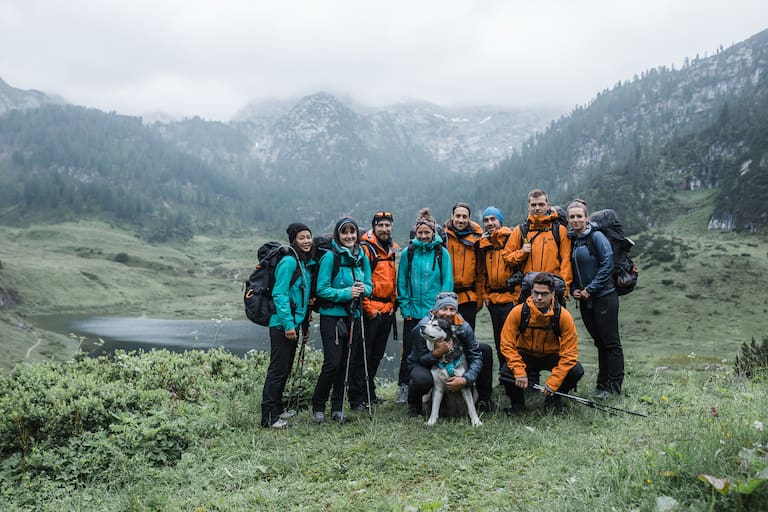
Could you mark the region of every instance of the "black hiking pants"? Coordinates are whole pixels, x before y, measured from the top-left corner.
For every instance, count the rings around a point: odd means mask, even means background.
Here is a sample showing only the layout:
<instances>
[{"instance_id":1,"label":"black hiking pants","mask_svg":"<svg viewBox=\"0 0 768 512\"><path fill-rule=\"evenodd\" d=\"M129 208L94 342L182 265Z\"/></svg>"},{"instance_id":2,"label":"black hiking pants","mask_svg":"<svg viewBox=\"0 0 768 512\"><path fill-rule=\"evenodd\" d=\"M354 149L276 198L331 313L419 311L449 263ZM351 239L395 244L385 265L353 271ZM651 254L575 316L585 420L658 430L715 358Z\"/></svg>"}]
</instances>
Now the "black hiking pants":
<instances>
[{"instance_id":1,"label":"black hiking pants","mask_svg":"<svg viewBox=\"0 0 768 512\"><path fill-rule=\"evenodd\" d=\"M342 411L342 405L344 396L345 376L349 347L349 329L353 328L353 347L355 342L360 343L360 335L361 323L357 318L352 326L349 317L340 317L325 315L320 315L320 330L323 346L323 362L312 399L312 412L320 411L325 412L325 406L330 394L332 412Z\"/></svg>"},{"instance_id":2,"label":"black hiking pants","mask_svg":"<svg viewBox=\"0 0 768 512\"><path fill-rule=\"evenodd\" d=\"M533 384L532 375L537 379L541 371L551 371L559 363L559 355L555 354L539 357L518 351L526 366L526 372L529 379L529 387ZM578 361L569 371L560 386L556 391L563 393L568 393L575 388L579 381L584 376L584 369ZM506 379L502 382L507 395L513 404L524 404L524 397L525 389L517 387L513 382ZM512 372L507 370L507 374L513 379Z\"/></svg>"},{"instance_id":3,"label":"black hiking pants","mask_svg":"<svg viewBox=\"0 0 768 512\"><path fill-rule=\"evenodd\" d=\"M282 399L284 391L296 353L297 345L301 340L291 341L286 338L284 330L280 328L269 327L271 348L270 353L270 361L264 383L262 397L262 408L261 426L270 427L279 417L285 407Z\"/></svg>"},{"instance_id":4,"label":"black hiking pants","mask_svg":"<svg viewBox=\"0 0 768 512\"><path fill-rule=\"evenodd\" d=\"M620 339L618 322L619 308L619 299L616 290L606 295L579 301L579 307L584 324L598 350L598 358L599 368L596 386L598 390L606 390L613 393L621 393L624 375L624 356Z\"/></svg>"},{"instance_id":5,"label":"black hiking pants","mask_svg":"<svg viewBox=\"0 0 768 512\"><path fill-rule=\"evenodd\" d=\"M363 320L364 332L360 339L360 343L353 344L353 353L350 366L349 401L352 408L362 403L367 403L368 397L365 382L365 368L363 364L364 355L368 365L368 381L372 401L377 398L374 379L384 355L392 325L392 319L393 313L379 315L370 319L366 318ZM365 351L361 350L363 342L365 343Z\"/></svg>"},{"instance_id":6,"label":"black hiking pants","mask_svg":"<svg viewBox=\"0 0 768 512\"><path fill-rule=\"evenodd\" d=\"M402 349L400 367L398 377L398 385L408 385L410 381L410 372L407 359L412 350L414 340L420 334L412 332L420 320L419 319L403 320L402 341L403 345Z\"/></svg>"},{"instance_id":7,"label":"black hiking pants","mask_svg":"<svg viewBox=\"0 0 768 512\"><path fill-rule=\"evenodd\" d=\"M433 378L431 373L431 369L420 365L416 365L411 369L409 389L409 408L413 410L421 410L422 406L422 397L432 389L433 385ZM483 343L478 343L483 363L482 368L474 384L478 393L478 401L483 401L489 405L491 401L493 372L493 357L490 345Z\"/></svg>"},{"instance_id":8,"label":"black hiking pants","mask_svg":"<svg viewBox=\"0 0 768 512\"><path fill-rule=\"evenodd\" d=\"M459 304L458 311L464 320L472 327L473 331L475 330L476 315L478 310L476 302L472 301Z\"/></svg>"},{"instance_id":9,"label":"black hiking pants","mask_svg":"<svg viewBox=\"0 0 768 512\"><path fill-rule=\"evenodd\" d=\"M489 312L492 323L492 327L496 352L499 363L499 368L503 368L506 367L506 360L500 349L500 334L501 332L507 317L513 308L515 303L511 302L510 303L496 304L490 303L487 308Z\"/></svg>"}]
</instances>

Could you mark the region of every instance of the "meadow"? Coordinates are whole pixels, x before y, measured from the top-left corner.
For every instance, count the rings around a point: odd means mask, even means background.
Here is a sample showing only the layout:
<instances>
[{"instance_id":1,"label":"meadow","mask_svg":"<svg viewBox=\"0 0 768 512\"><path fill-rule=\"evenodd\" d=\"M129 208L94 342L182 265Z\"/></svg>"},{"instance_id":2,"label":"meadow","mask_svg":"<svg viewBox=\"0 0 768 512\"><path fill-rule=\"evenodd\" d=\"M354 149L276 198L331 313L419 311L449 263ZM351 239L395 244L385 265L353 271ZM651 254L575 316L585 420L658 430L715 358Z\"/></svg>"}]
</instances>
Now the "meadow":
<instances>
[{"instance_id":1,"label":"meadow","mask_svg":"<svg viewBox=\"0 0 768 512\"><path fill-rule=\"evenodd\" d=\"M112 359L94 359L77 352L77 341L37 329L26 321L29 314L93 311L163 317L241 318L241 281L251 266L260 238L224 239L198 237L185 246L150 246L122 231L97 222L0 229L0 289L15 291L19 305L0 311L0 360L5 368L0 375L0 508L7 510L223 511L270 510L617 510L768 510L768 445L765 371L748 379L734 372L734 359L744 343L767 336L768 242L759 236L702 232L700 210L692 209L669 226L636 236L641 285L621 302L621 324L627 367L624 395L610 404L648 414L648 418L608 414L571 402L565 418L549 415L535 396L525 417L509 418L502 412L506 399L496 390L497 411L482 416L484 426L474 429L465 420L442 420L431 429L393 402L395 385L381 382L386 403L344 425L315 425L303 409L286 432L260 429L258 413L266 356L258 352L241 359L218 350L208 352L121 354ZM580 357L587 372L576 394L588 396L594 381L597 357L575 309L580 335ZM310 391L321 359L318 340L312 339L303 381ZM491 340L487 313L479 313L479 340Z\"/></svg>"}]
</instances>

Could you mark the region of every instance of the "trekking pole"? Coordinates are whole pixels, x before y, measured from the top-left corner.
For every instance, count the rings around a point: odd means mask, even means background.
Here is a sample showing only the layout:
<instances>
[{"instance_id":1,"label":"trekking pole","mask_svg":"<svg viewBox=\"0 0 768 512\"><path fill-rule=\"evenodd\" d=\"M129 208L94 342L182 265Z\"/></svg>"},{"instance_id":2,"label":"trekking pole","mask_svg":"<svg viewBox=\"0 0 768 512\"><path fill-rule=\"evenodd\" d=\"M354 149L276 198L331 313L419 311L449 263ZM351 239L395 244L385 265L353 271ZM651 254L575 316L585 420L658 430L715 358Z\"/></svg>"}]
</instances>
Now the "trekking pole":
<instances>
[{"instance_id":1,"label":"trekking pole","mask_svg":"<svg viewBox=\"0 0 768 512\"><path fill-rule=\"evenodd\" d=\"M361 311L360 323L362 343L362 353L364 369L364 375L366 386L368 415L371 420L372 418L372 413L371 394L368 365L366 347L366 342L364 324L363 318L362 316L363 312Z\"/></svg>"},{"instance_id":2,"label":"trekking pole","mask_svg":"<svg viewBox=\"0 0 768 512\"><path fill-rule=\"evenodd\" d=\"M349 381L349 373L351 357L354 328L354 310L355 302L353 301L350 308L351 312L349 316L350 321L349 330L347 357L345 368L344 385L343 383L342 395L341 412L342 422L346 418L344 414L344 405L346 398L346 393L348 389Z\"/></svg>"},{"instance_id":3,"label":"trekking pole","mask_svg":"<svg viewBox=\"0 0 768 512\"><path fill-rule=\"evenodd\" d=\"M303 371L305 359L305 353L309 329L309 322L306 321L301 324L301 344L299 352L298 364L299 372L299 377L298 392L302 398L304 393L303 382ZM297 394L296 402L297 404L297 411L301 409L299 395Z\"/></svg>"},{"instance_id":4,"label":"trekking pole","mask_svg":"<svg viewBox=\"0 0 768 512\"><path fill-rule=\"evenodd\" d=\"M575 401L583 405L603 411L610 414L617 415L612 411L617 411L642 417L648 417L648 415L641 413L597 402L593 400L564 393L553 391L553 395L564 397ZM538 390L544 390L545 387L535 383L532 387Z\"/></svg>"}]
</instances>

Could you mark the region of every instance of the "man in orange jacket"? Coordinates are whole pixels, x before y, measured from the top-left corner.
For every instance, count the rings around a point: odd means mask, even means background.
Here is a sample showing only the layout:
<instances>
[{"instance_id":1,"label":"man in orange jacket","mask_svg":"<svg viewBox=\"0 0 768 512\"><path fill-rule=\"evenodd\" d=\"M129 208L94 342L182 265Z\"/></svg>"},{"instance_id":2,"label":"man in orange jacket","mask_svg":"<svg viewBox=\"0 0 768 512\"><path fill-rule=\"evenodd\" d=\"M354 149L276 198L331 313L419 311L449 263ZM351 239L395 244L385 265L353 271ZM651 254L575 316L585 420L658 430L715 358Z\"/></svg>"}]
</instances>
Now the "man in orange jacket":
<instances>
[{"instance_id":1,"label":"man in orange jacket","mask_svg":"<svg viewBox=\"0 0 768 512\"><path fill-rule=\"evenodd\" d=\"M392 240L391 234L394 220L391 211L378 211L373 216L371 229L360 236L360 244L370 263L373 288L371 296L363 299L362 303L369 382L372 403L382 403L383 399L376 395L374 379L384 354L394 319L394 312L397 301L396 270L395 259L399 245ZM354 374L362 378L361 383L365 386L364 369L359 361L351 361L356 366ZM363 406L358 409L365 410L365 404Z\"/></svg>"},{"instance_id":2,"label":"man in orange jacket","mask_svg":"<svg viewBox=\"0 0 768 512\"><path fill-rule=\"evenodd\" d=\"M509 227L503 226L503 217L501 211L493 206L489 206L483 212L482 220L485 231L477 243L481 267L482 298L490 314L497 357L499 361L499 367L503 368L506 363L503 355L500 350L500 333L507 316L515 304L516 294L514 294L514 286L509 285L509 279L514 275L514 267L509 261L511 253L512 231Z\"/></svg>"},{"instance_id":3,"label":"man in orange jacket","mask_svg":"<svg viewBox=\"0 0 768 512\"><path fill-rule=\"evenodd\" d=\"M571 254L571 241L568 237L568 227L559 221L557 212L551 207L546 192L540 189L534 189L528 193L528 216L524 223L515 227L510 238L509 248L512 252L505 255L511 264L521 269L523 275L532 272L547 272L559 275L566 282L566 296L571 285L572 279ZM515 290L515 297L519 296L520 287L519 283Z\"/></svg>"},{"instance_id":4,"label":"man in orange jacket","mask_svg":"<svg viewBox=\"0 0 768 512\"><path fill-rule=\"evenodd\" d=\"M529 385L529 378L537 380L540 371L552 371L542 391L546 395L545 406L551 406L559 413L565 411L565 406L555 392L567 393L575 387L585 372L578 360L578 337L573 319L568 311L557 303L554 292L554 282L550 276L540 273L533 278L531 294L524 303L515 306L507 318L501 334L501 348L508 365L501 369L499 377L511 401L511 406L507 413L512 416L521 414L525 410L524 391Z\"/></svg>"},{"instance_id":5,"label":"man in orange jacket","mask_svg":"<svg viewBox=\"0 0 768 512\"><path fill-rule=\"evenodd\" d=\"M482 237L482 228L475 222L471 220L471 213L470 206L463 202L458 202L453 205L451 218L445 223L445 232L447 239L447 247L452 262L454 286L453 290L458 296L458 311L461 316L474 330L476 315L482 304L482 282L477 254L476 242Z\"/></svg>"}]
</instances>

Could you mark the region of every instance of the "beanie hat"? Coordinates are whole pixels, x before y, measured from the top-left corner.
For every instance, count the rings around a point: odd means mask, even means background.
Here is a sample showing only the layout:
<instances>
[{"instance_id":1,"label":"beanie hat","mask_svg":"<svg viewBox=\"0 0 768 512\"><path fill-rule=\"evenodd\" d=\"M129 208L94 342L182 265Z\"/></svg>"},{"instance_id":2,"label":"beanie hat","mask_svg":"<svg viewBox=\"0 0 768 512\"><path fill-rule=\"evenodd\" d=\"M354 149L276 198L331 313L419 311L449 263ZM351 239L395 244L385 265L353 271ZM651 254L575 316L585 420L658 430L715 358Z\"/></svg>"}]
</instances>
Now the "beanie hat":
<instances>
[{"instance_id":1,"label":"beanie hat","mask_svg":"<svg viewBox=\"0 0 768 512\"><path fill-rule=\"evenodd\" d=\"M503 223L503 216L501 212L497 207L493 206L488 206L483 212L482 217L483 219L488 216L493 216L497 218L502 225Z\"/></svg>"},{"instance_id":2,"label":"beanie hat","mask_svg":"<svg viewBox=\"0 0 768 512\"><path fill-rule=\"evenodd\" d=\"M385 211L379 211L374 214L371 225L375 227L380 221L387 220L392 223L394 222L393 216L391 212Z\"/></svg>"},{"instance_id":3,"label":"beanie hat","mask_svg":"<svg viewBox=\"0 0 768 512\"><path fill-rule=\"evenodd\" d=\"M452 292L442 292L438 294L435 304L430 311L437 311L442 308L446 306L452 306L458 310L458 299L456 293Z\"/></svg>"},{"instance_id":4,"label":"beanie hat","mask_svg":"<svg viewBox=\"0 0 768 512\"><path fill-rule=\"evenodd\" d=\"M356 232L360 231L358 225L356 221L350 217L342 217L336 224L334 230L334 238L338 241L342 229L345 225L350 224L354 226Z\"/></svg>"},{"instance_id":5,"label":"beanie hat","mask_svg":"<svg viewBox=\"0 0 768 512\"><path fill-rule=\"evenodd\" d=\"M298 233L302 231L309 231L311 235L311 229L306 225L302 223L291 223L286 230L288 237L289 243L293 243Z\"/></svg>"},{"instance_id":6,"label":"beanie hat","mask_svg":"<svg viewBox=\"0 0 768 512\"><path fill-rule=\"evenodd\" d=\"M432 229L433 232L436 232L436 224L434 219L429 208L422 208L419 212L415 225L416 230L421 225L425 225Z\"/></svg>"}]
</instances>

